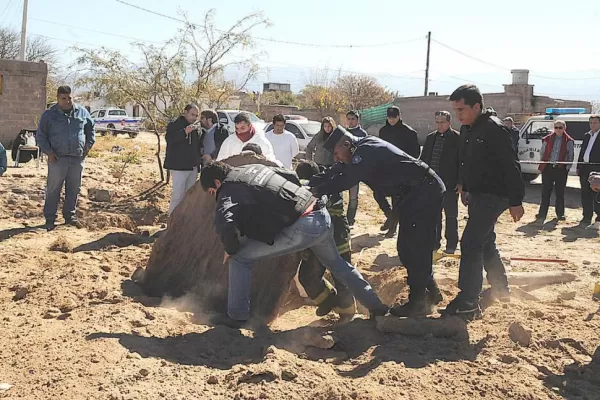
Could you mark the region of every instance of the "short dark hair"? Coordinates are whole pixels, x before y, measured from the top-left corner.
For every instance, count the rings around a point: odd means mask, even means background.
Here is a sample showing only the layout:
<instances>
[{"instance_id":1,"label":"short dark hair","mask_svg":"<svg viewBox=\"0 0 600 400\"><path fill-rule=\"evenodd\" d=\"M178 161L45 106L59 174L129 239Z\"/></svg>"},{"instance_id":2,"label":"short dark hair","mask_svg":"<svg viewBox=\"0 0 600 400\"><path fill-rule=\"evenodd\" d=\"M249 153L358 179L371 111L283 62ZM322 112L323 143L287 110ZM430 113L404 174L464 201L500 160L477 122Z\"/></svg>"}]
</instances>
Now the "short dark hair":
<instances>
[{"instance_id":1,"label":"short dark hair","mask_svg":"<svg viewBox=\"0 0 600 400\"><path fill-rule=\"evenodd\" d=\"M57 96L63 94L69 95L72 91L70 86L66 85L64 85L57 88Z\"/></svg>"},{"instance_id":2,"label":"short dark hair","mask_svg":"<svg viewBox=\"0 0 600 400\"><path fill-rule=\"evenodd\" d=\"M243 147L242 151L251 151L255 153L257 155L263 155L263 153L262 149L258 144L254 143L248 143Z\"/></svg>"},{"instance_id":3,"label":"short dark hair","mask_svg":"<svg viewBox=\"0 0 600 400\"><path fill-rule=\"evenodd\" d=\"M232 169L232 167L225 163L220 161L210 162L202 168L201 173L200 180L202 188L206 191L211 188L216 188L214 182L215 179L222 182L226 178L228 174Z\"/></svg>"},{"instance_id":4,"label":"short dark hair","mask_svg":"<svg viewBox=\"0 0 600 400\"><path fill-rule=\"evenodd\" d=\"M312 177L320 172L319 165L318 167L317 163L311 160L301 160L298 164L296 168L296 173L299 179L304 180L308 180L312 178Z\"/></svg>"},{"instance_id":5,"label":"short dark hair","mask_svg":"<svg viewBox=\"0 0 600 400\"><path fill-rule=\"evenodd\" d=\"M203 117L207 119L210 119L213 124L215 124L218 122L218 118L217 114L214 110L210 109L205 110L201 111L201 117Z\"/></svg>"},{"instance_id":6,"label":"short dark hair","mask_svg":"<svg viewBox=\"0 0 600 400\"><path fill-rule=\"evenodd\" d=\"M346 113L346 117L351 116L353 116L357 118L358 119L360 119L360 114L358 110L351 110Z\"/></svg>"},{"instance_id":7,"label":"short dark hair","mask_svg":"<svg viewBox=\"0 0 600 400\"><path fill-rule=\"evenodd\" d=\"M459 87L453 92L449 98L450 101L457 101L464 100L464 103L472 107L476 104L479 103L483 112L484 106L483 97L479 89L475 85L471 84L466 84Z\"/></svg>"},{"instance_id":8,"label":"short dark hair","mask_svg":"<svg viewBox=\"0 0 600 400\"><path fill-rule=\"evenodd\" d=\"M589 118L590 122L593 119L597 119L600 123L600 114L592 114Z\"/></svg>"},{"instance_id":9,"label":"short dark hair","mask_svg":"<svg viewBox=\"0 0 600 400\"><path fill-rule=\"evenodd\" d=\"M190 103L185 106L184 111L187 112L194 108L198 108L199 110L199 108L196 104Z\"/></svg>"},{"instance_id":10,"label":"short dark hair","mask_svg":"<svg viewBox=\"0 0 600 400\"><path fill-rule=\"evenodd\" d=\"M401 113L399 107L395 106L390 106L392 107L388 107L386 111L386 116L394 118L400 116Z\"/></svg>"},{"instance_id":11,"label":"short dark hair","mask_svg":"<svg viewBox=\"0 0 600 400\"><path fill-rule=\"evenodd\" d=\"M285 124L286 120L285 118L282 114L278 114L274 116L272 120L273 124L275 124L277 122L284 122Z\"/></svg>"},{"instance_id":12,"label":"short dark hair","mask_svg":"<svg viewBox=\"0 0 600 400\"><path fill-rule=\"evenodd\" d=\"M251 124L251 118L249 113L247 112L240 112L235 116L234 121L234 123L237 124L243 122L247 122L245 123Z\"/></svg>"}]
</instances>

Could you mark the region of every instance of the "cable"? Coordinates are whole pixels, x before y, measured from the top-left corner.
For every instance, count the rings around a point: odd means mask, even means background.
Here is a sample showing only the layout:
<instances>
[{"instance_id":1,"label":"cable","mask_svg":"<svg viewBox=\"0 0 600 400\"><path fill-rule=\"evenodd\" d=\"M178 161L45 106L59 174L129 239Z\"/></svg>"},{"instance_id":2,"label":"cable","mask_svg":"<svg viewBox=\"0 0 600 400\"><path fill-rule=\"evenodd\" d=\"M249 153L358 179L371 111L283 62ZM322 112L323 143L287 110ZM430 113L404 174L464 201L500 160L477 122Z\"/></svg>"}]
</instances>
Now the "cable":
<instances>
[{"instance_id":1,"label":"cable","mask_svg":"<svg viewBox=\"0 0 600 400\"><path fill-rule=\"evenodd\" d=\"M0 12L0 18L2 18L10 6L12 2L12 0L9 0L5 8L3 10L1 14Z\"/></svg>"},{"instance_id":2,"label":"cable","mask_svg":"<svg viewBox=\"0 0 600 400\"><path fill-rule=\"evenodd\" d=\"M425 39L425 36L423 36L407 40L401 41L383 43L369 44L338 45L336 44L332 45L301 42L282 40L260 37L256 36L252 36L253 39L261 41L283 44L317 48L366 48L390 46L412 42ZM178 18L152 10L121 0L114 0L119 3L151 14L172 20L180 23L189 24L189 21ZM193 24L194 26L201 27L205 27L203 24ZM218 32L224 33L225 31L214 28Z\"/></svg>"}]
</instances>

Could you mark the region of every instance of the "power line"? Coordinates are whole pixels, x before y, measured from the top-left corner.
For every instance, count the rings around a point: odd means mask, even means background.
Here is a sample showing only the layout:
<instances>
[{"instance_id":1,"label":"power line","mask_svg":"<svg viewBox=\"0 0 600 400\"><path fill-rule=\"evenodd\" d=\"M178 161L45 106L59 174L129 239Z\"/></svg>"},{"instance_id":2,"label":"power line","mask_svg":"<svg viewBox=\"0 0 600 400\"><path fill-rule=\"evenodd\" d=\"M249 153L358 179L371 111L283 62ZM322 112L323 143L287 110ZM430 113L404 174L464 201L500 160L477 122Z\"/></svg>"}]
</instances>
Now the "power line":
<instances>
[{"instance_id":1,"label":"power line","mask_svg":"<svg viewBox=\"0 0 600 400\"><path fill-rule=\"evenodd\" d=\"M383 43L367 44L330 44L332 45L324 44L311 43L283 40L253 36L251 37L256 40L270 42L274 43L300 46L318 48L368 48L389 46L403 44L421 40L425 38L424 36L406 40ZM114 0L119 3L145 12L181 23L188 24L188 21L165 14L155 11L121 0ZM198 27L205 27L201 24L191 24ZM225 31L214 28L214 30L223 33L227 31Z\"/></svg>"},{"instance_id":2,"label":"power line","mask_svg":"<svg viewBox=\"0 0 600 400\"><path fill-rule=\"evenodd\" d=\"M9 0L7 3L6 7L3 10L1 14L0 12L0 18L2 18L10 6L12 2L12 0Z\"/></svg>"}]
</instances>

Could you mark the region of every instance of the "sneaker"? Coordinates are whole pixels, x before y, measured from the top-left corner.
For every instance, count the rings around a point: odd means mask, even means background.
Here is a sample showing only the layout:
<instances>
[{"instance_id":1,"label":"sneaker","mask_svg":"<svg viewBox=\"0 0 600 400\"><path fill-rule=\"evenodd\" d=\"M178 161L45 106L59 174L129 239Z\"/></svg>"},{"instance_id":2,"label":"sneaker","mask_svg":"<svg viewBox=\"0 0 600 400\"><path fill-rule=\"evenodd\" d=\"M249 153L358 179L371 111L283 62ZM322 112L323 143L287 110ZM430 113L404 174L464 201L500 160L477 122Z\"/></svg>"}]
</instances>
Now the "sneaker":
<instances>
[{"instance_id":1,"label":"sneaker","mask_svg":"<svg viewBox=\"0 0 600 400\"><path fill-rule=\"evenodd\" d=\"M56 226L54 221L46 220L44 227L48 232L53 231L56 227Z\"/></svg>"},{"instance_id":2,"label":"sneaker","mask_svg":"<svg viewBox=\"0 0 600 400\"><path fill-rule=\"evenodd\" d=\"M475 300L471 301L464 300L457 296L454 300L451 301L445 309L439 309L440 313L444 316L457 316L462 318L468 320L478 319L482 317L482 311L479 304L479 301Z\"/></svg>"},{"instance_id":3,"label":"sneaker","mask_svg":"<svg viewBox=\"0 0 600 400\"><path fill-rule=\"evenodd\" d=\"M499 289L491 287L484 290L480 293L479 302L481 309L485 310L497 301L504 302L510 302L510 290L508 287Z\"/></svg>"},{"instance_id":4,"label":"sneaker","mask_svg":"<svg viewBox=\"0 0 600 400\"><path fill-rule=\"evenodd\" d=\"M249 321L243 320L235 320L231 318L225 314L216 314L210 318L210 323L216 326L221 325L226 326L233 329L239 329L243 327Z\"/></svg>"},{"instance_id":5,"label":"sneaker","mask_svg":"<svg viewBox=\"0 0 600 400\"><path fill-rule=\"evenodd\" d=\"M600 221L597 221L592 224L589 225L585 228L588 230L593 230L597 231L600 230Z\"/></svg>"},{"instance_id":6,"label":"sneaker","mask_svg":"<svg viewBox=\"0 0 600 400\"><path fill-rule=\"evenodd\" d=\"M68 220L64 223L67 225L76 227L77 229L81 229L83 228L83 224L76 219L71 219L73 220Z\"/></svg>"}]
</instances>

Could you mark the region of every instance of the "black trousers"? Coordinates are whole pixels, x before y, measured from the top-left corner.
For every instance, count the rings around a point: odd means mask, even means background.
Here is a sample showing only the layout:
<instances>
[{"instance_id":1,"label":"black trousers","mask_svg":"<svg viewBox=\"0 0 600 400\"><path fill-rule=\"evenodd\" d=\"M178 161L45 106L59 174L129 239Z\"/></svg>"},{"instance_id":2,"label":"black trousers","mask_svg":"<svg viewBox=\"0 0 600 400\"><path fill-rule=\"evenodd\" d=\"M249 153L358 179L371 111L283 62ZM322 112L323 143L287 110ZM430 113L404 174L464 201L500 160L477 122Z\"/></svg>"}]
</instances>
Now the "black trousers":
<instances>
[{"instance_id":1,"label":"black trousers","mask_svg":"<svg viewBox=\"0 0 600 400\"><path fill-rule=\"evenodd\" d=\"M441 207L439 212L436 231L437 249L441 248L442 228L442 210L445 215L445 229L446 249L456 249L459 241L458 228L458 194L452 190L447 190L444 194Z\"/></svg>"},{"instance_id":2,"label":"black trousers","mask_svg":"<svg viewBox=\"0 0 600 400\"><path fill-rule=\"evenodd\" d=\"M592 190L590 185L588 181L589 175L591 171L586 168L582 167L580 172L581 199L583 211L583 220L587 221L591 221L593 216L594 212L596 213L596 221L600 221L600 203L596 202L596 197L597 193Z\"/></svg>"},{"instance_id":3,"label":"black trousers","mask_svg":"<svg viewBox=\"0 0 600 400\"><path fill-rule=\"evenodd\" d=\"M568 172L563 165L559 165L555 166L548 164L542 174L542 194L540 206L538 214L538 218L546 218L549 208L551 195L554 189L555 192L555 208L557 217L561 217L565 215L565 208L564 201Z\"/></svg>"}]
</instances>

